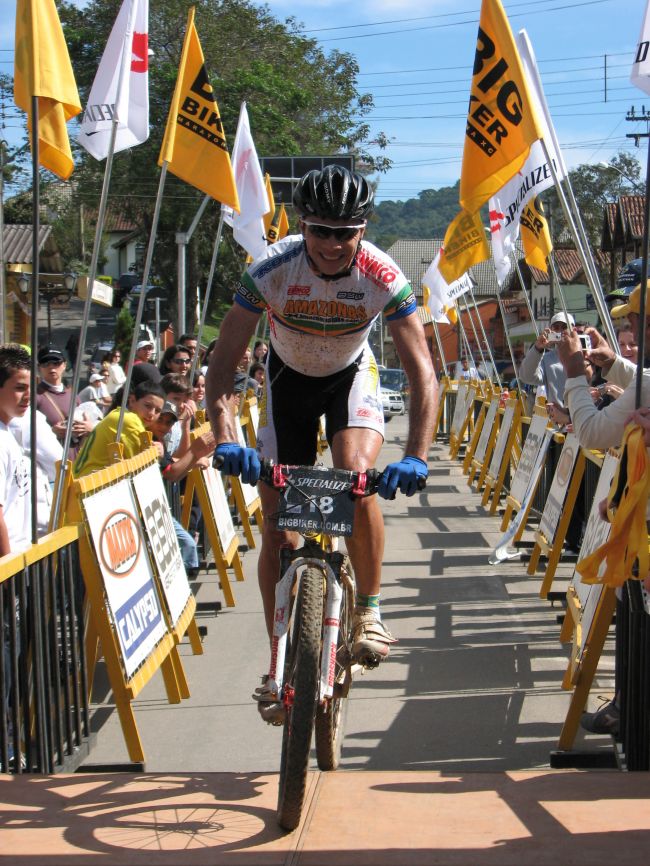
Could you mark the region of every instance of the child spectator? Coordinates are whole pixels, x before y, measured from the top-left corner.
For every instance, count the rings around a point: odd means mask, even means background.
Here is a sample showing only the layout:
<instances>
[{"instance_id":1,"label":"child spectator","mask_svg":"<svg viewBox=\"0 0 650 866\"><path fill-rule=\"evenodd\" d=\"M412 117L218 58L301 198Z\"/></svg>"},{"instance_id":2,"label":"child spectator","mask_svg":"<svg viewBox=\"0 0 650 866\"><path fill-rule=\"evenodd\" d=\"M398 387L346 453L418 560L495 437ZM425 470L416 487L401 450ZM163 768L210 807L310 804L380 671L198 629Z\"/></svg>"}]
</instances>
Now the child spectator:
<instances>
[{"instance_id":1,"label":"child spectator","mask_svg":"<svg viewBox=\"0 0 650 866\"><path fill-rule=\"evenodd\" d=\"M30 370L31 362L29 353L18 344L6 344L0 347L0 556L19 552L28 548L31 541L30 463L8 428L13 419L21 417L27 413L30 403Z\"/></svg>"},{"instance_id":2,"label":"child spectator","mask_svg":"<svg viewBox=\"0 0 650 866\"><path fill-rule=\"evenodd\" d=\"M165 400L164 392L158 384L146 381L139 384L129 396L120 438L124 459L137 455L142 449L142 435L158 417ZM106 467L109 463L109 446L115 442L120 412L120 408L111 411L95 428L83 445L73 467L74 477L80 477ZM162 456L163 449L160 445L158 450Z\"/></svg>"}]
</instances>

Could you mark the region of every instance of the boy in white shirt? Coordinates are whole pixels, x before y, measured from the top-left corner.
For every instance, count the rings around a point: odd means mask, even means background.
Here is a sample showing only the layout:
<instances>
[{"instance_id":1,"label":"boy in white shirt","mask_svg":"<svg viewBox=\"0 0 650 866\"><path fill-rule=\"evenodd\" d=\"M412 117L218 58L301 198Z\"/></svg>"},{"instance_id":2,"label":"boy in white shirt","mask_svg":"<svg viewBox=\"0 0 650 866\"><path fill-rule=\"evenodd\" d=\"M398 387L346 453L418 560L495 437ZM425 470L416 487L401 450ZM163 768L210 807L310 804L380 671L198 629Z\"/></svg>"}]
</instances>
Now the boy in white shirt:
<instances>
[{"instance_id":1,"label":"boy in white shirt","mask_svg":"<svg viewBox=\"0 0 650 866\"><path fill-rule=\"evenodd\" d=\"M30 357L27 351L17 344L0 345L0 556L22 551L31 545L30 463L8 428L9 423L15 418L23 416L30 407Z\"/></svg>"}]
</instances>

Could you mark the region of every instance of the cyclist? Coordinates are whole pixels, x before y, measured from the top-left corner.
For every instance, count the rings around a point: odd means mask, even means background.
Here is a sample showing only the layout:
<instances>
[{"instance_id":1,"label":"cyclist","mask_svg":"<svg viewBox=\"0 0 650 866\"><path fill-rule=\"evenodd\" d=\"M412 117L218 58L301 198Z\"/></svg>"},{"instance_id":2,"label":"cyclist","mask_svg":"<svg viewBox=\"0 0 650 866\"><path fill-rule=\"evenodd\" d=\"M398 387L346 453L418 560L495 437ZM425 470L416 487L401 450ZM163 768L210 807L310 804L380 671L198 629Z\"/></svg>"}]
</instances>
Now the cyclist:
<instances>
[{"instance_id":1,"label":"cyclist","mask_svg":"<svg viewBox=\"0 0 650 866\"><path fill-rule=\"evenodd\" d=\"M257 452L238 446L234 419L229 407L235 370L264 310L268 312L271 335L260 412L257 446L260 455L285 464L314 465L319 419L324 414L334 467L361 472L375 465L383 440L384 423L378 369L367 339L374 320L383 313L410 385L411 403L405 457L388 466L378 493L392 499L397 489L409 496L417 492L419 479L426 479L428 448L432 438L437 385L412 289L393 259L363 239L367 219L373 209L373 191L364 177L335 165L307 173L297 184L293 199L301 231L276 243L246 271L235 292L235 302L223 321L218 341L211 356L206 383L208 412L218 446L216 452L224 461L222 471L254 484L260 475ZM353 626L353 650L358 658L370 653L385 659L394 640L379 616L380 576L384 544L383 516L375 497L357 500L354 535L346 541L359 591ZM277 492L262 484L260 491L265 518L258 573L268 633L272 633L275 585L279 571L280 545L298 546L298 535L279 532L268 517L277 511ZM260 702L278 700L261 688L256 697Z\"/></svg>"}]
</instances>

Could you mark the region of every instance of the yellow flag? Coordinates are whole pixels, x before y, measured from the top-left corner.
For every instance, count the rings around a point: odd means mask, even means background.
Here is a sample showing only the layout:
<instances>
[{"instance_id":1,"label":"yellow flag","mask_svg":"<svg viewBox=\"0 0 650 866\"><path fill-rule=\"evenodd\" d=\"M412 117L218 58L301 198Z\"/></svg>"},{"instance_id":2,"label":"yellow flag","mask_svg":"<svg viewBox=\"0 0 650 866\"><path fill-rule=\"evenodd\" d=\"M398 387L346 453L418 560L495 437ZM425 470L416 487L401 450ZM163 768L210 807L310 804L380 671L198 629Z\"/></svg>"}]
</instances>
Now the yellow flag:
<instances>
[{"instance_id":1,"label":"yellow flag","mask_svg":"<svg viewBox=\"0 0 650 866\"><path fill-rule=\"evenodd\" d=\"M270 207L270 209L263 217L264 226L267 240L270 244L278 240L277 232L272 231L274 223L274 218L276 214L275 201L271 185L270 176L267 172L264 177L266 191Z\"/></svg>"},{"instance_id":2,"label":"yellow flag","mask_svg":"<svg viewBox=\"0 0 650 866\"><path fill-rule=\"evenodd\" d=\"M213 90L208 78L203 54L194 23L194 7L190 8L176 86L172 100L158 165L168 162L168 169L178 177L215 199L239 212L240 208L234 177L218 107Z\"/></svg>"},{"instance_id":3,"label":"yellow flag","mask_svg":"<svg viewBox=\"0 0 650 866\"><path fill-rule=\"evenodd\" d=\"M449 226L445 235L440 256L439 268L440 272L448 284L460 279L469 269L473 265L486 260L490 258L490 250L486 240L485 232L478 212L474 214L470 214L463 210L457 215Z\"/></svg>"},{"instance_id":4,"label":"yellow flag","mask_svg":"<svg viewBox=\"0 0 650 866\"><path fill-rule=\"evenodd\" d=\"M17 0L16 11L15 45L14 96L16 105L27 113L31 139L33 122L32 111L32 97L38 97L38 129L39 163L65 181L74 169L66 122L81 112L81 105L67 48L54 0Z\"/></svg>"},{"instance_id":5,"label":"yellow flag","mask_svg":"<svg viewBox=\"0 0 650 866\"><path fill-rule=\"evenodd\" d=\"M460 205L473 214L519 170L527 158L531 144L543 135L530 97L525 77L506 14L499 0L483 0L474 63L460 183Z\"/></svg>"},{"instance_id":6,"label":"yellow flag","mask_svg":"<svg viewBox=\"0 0 650 866\"><path fill-rule=\"evenodd\" d=\"M288 218L284 204L281 204L280 211L278 233L278 238L279 240L283 238L288 234L290 227Z\"/></svg>"},{"instance_id":7,"label":"yellow flag","mask_svg":"<svg viewBox=\"0 0 650 866\"><path fill-rule=\"evenodd\" d=\"M544 214L541 202L537 197L527 203L520 216L520 224L521 236L526 262L531 266L548 273L547 259L553 248L547 221Z\"/></svg>"}]
</instances>

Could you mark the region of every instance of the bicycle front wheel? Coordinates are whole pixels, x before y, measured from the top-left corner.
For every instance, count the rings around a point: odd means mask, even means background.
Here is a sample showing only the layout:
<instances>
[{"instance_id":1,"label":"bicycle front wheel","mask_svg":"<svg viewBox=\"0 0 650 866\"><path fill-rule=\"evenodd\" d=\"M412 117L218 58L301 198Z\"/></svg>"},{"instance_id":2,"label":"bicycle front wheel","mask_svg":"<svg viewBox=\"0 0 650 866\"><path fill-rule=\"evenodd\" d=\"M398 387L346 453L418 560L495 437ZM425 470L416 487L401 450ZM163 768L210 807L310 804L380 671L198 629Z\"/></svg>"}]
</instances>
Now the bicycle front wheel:
<instances>
[{"instance_id":1,"label":"bicycle front wheel","mask_svg":"<svg viewBox=\"0 0 650 866\"><path fill-rule=\"evenodd\" d=\"M289 651L285 668L284 689L293 696L288 706L283 735L277 816L279 825L288 830L294 830L299 824L304 800L311 742L318 696L321 640L324 599L324 575L318 567L308 567L303 571L300 581L297 602L294 607L294 620Z\"/></svg>"},{"instance_id":2,"label":"bicycle front wheel","mask_svg":"<svg viewBox=\"0 0 650 866\"><path fill-rule=\"evenodd\" d=\"M351 650L352 620L354 608L354 593L351 585L344 585L344 589L340 612L334 687L334 694L330 699L317 706L315 721L315 739L318 768L325 771L335 770L339 767L347 710L347 693L351 684L351 676L350 669L352 657ZM351 565L347 556L344 567L351 575Z\"/></svg>"}]
</instances>

